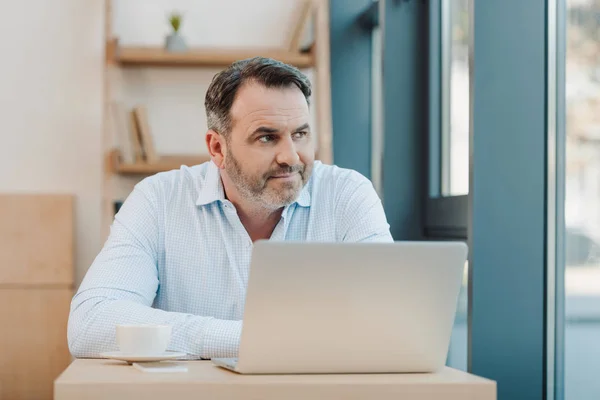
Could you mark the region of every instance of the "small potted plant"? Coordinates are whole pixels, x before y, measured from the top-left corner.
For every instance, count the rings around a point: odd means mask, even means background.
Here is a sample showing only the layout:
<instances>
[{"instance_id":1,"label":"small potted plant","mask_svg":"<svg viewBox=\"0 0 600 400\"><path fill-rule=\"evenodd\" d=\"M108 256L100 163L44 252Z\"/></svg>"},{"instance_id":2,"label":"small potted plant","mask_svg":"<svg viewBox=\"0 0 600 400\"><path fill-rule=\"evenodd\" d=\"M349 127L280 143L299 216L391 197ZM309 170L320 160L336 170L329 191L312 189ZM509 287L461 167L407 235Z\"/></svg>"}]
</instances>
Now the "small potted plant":
<instances>
[{"instance_id":1,"label":"small potted plant","mask_svg":"<svg viewBox=\"0 0 600 400\"><path fill-rule=\"evenodd\" d=\"M165 46L167 51L176 52L187 51L187 46L184 39L179 33L181 25L182 19L182 14L174 12L169 15L168 20L173 30L171 34L166 37Z\"/></svg>"}]
</instances>

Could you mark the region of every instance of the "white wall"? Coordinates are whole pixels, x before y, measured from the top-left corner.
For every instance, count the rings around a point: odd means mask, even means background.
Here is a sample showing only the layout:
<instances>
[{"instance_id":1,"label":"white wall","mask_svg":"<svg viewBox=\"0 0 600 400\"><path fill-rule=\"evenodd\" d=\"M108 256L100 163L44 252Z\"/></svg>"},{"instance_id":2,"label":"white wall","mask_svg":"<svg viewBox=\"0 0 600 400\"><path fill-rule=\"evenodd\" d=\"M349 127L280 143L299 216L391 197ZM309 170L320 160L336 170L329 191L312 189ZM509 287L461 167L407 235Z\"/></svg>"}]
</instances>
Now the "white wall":
<instances>
[{"instance_id":1,"label":"white wall","mask_svg":"<svg viewBox=\"0 0 600 400\"><path fill-rule=\"evenodd\" d=\"M101 0L46 0L10 1L0 1L0 13L3 17L0 32L0 47L2 54L0 66L0 192L22 192L71 193L76 195L76 264L79 272L91 263L100 243L99 231L101 199L101 138L102 100L103 4Z\"/></svg>"},{"instance_id":2,"label":"white wall","mask_svg":"<svg viewBox=\"0 0 600 400\"><path fill-rule=\"evenodd\" d=\"M105 240L101 235L101 214L103 151L102 147L104 42L104 0L31 0L27 1L5 0L0 3L0 15L4 16L0 31L0 47L3 55L0 64L0 172L0 192L51 192L72 193L76 195L76 283L80 281ZM170 10L184 11L185 15L181 31L191 46L240 47L284 47L295 17L299 2L292 0L113 0L113 30L121 44L140 45L161 45L168 30L166 16ZM158 152L163 154L205 152L203 138L206 126L203 104L204 93L216 69L137 69L116 70L111 79L113 97L128 106L142 102L148 107L150 124ZM120 193L124 195L136 180L123 178Z\"/></svg>"}]
</instances>

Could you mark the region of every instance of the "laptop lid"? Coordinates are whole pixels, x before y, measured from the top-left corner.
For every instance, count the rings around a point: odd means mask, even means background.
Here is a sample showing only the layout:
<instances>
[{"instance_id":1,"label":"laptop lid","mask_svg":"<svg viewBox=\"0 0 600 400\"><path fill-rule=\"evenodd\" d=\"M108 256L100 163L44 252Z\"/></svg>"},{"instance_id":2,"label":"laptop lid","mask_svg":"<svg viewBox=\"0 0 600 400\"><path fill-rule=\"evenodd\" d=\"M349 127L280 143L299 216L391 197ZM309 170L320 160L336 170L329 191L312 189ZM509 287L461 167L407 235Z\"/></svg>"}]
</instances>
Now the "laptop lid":
<instances>
[{"instance_id":1,"label":"laptop lid","mask_svg":"<svg viewBox=\"0 0 600 400\"><path fill-rule=\"evenodd\" d=\"M254 246L250 271L237 370L243 373L353 373L430 372L443 367L446 359L468 248L463 242L332 243L315 243L259 241Z\"/></svg>"}]
</instances>

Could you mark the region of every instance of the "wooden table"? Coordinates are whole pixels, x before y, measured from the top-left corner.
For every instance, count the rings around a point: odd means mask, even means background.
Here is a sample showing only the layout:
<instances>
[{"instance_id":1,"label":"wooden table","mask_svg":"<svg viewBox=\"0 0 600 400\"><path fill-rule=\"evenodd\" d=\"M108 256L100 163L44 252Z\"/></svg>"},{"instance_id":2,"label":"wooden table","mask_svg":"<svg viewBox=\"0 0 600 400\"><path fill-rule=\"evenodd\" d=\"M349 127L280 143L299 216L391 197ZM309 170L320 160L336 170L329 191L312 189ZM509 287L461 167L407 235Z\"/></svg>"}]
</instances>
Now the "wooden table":
<instances>
[{"instance_id":1,"label":"wooden table","mask_svg":"<svg viewBox=\"0 0 600 400\"><path fill-rule=\"evenodd\" d=\"M239 399L309 399L313 400L350 399L406 399L429 400L435 399L454 400L496 400L496 382L447 367L436 374L376 374L322 375L241 375L215 366L209 361L185 361L189 372L159 373L142 372L123 362L111 360L78 359L74 361L55 382L55 400L89 399L93 400L106 399L114 400L125 399L163 400L170 399L234 400Z\"/></svg>"}]
</instances>

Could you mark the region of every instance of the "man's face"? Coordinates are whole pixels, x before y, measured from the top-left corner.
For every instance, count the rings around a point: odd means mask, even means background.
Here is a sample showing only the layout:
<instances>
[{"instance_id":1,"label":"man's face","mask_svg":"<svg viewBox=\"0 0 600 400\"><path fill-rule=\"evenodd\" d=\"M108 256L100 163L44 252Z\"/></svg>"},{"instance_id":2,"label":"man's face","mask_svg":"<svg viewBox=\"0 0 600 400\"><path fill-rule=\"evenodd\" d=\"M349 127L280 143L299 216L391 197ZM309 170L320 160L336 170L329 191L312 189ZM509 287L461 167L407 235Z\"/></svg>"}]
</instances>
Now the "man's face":
<instances>
[{"instance_id":1,"label":"man's face","mask_svg":"<svg viewBox=\"0 0 600 400\"><path fill-rule=\"evenodd\" d=\"M295 86L284 88L267 88L259 84L247 83L240 88L231 108L232 129L226 142L226 147L224 165L225 171L241 195L247 200L267 208L276 209L293 203L310 177L314 160L315 148L309 125L309 109L303 93Z\"/></svg>"}]
</instances>

